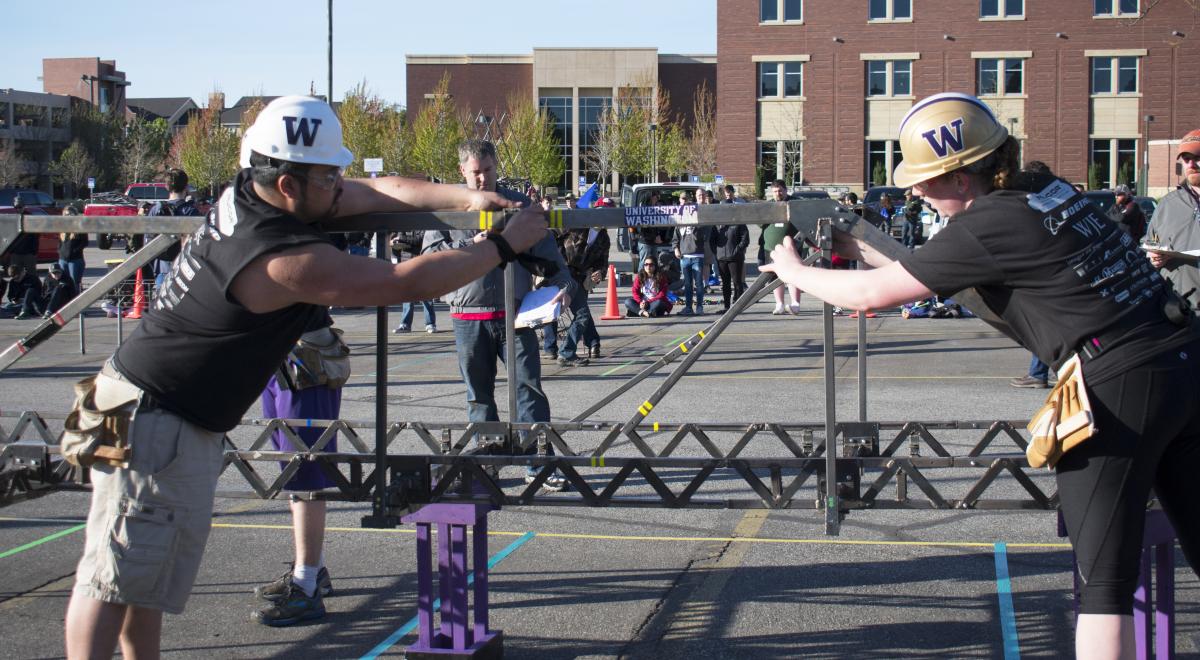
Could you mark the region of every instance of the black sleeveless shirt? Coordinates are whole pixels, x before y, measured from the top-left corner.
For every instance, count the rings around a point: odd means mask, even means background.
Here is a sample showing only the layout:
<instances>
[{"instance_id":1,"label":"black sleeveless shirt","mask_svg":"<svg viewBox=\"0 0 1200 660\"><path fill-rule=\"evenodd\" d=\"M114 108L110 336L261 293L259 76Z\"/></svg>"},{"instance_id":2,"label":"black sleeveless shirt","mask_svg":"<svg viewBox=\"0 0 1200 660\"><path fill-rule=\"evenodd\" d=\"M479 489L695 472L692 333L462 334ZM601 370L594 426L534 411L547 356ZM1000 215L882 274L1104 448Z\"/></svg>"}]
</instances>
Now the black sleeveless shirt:
<instances>
[{"instance_id":1,"label":"black sleeveless shirt","mask_svg":"<svg viewBox=\"0 0 1200 660\"><path fill-rule=\"evenodd\" d=\"M258 256L306 244L329 241L325 233L262 201L254 192L249 170L243 170L209 213L205 223L187 241L152 308L112 358L118 371L158 400L162 407L210 431L225 432L236 426L305 329L326 312L324 305L297 304L263 315L249 311L231 296L230 285L239 272Z\"/></svg>"}]
</instances>

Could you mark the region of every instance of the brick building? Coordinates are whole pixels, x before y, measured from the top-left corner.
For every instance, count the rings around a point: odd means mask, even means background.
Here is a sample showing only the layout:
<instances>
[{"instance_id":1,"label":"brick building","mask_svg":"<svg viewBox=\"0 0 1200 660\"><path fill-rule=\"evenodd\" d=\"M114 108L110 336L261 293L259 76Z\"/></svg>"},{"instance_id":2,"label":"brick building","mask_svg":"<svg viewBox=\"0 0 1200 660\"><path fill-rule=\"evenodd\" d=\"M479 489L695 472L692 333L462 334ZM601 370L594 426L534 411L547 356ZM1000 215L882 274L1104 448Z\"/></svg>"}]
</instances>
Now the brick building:
<instances>
[{"instance_id":1,"label":"brick building","mask_svg":"<svg viewBox=\"0 0 1200 660\"><path fill-rule=\"evenodd\" d=\"M532 55L410 55L406 57L407 89L406 105L410 113L416 113L446 74L450 75L449 91L459 109L467 111L484 126L502 116L509 93L528 94L555 118L566 171L559 189L574 191L580 178L595 182L596 173L587 171L584 156L602 112L611 107L621 88L651 88L658 84L670 94L671 107L668 112L679 116L685 126L690 124L695 91L704 81L710 91L716 88L716 57L709 55L679 55L659 54L656 48L534 48Z\"/></svg>"},{"instance_id":2,"label":"brick building","mask_svg":"<svg viewBox=\"0 0 1200 660\"><path fill-rule=\"evenodd\" d=\"M1088 182L1090 165L1098 187L1143 180L1142 166L1150 164L1150 194L1162 194L1175 182L1169 141L1200 125L1200 106L1187 101L1187 91L1200 88L1200 50L1188 47L1197 36L1197 13L1185 2L1159 2L1141 14L1148 0L1073 0L1043 3L1032 0L871 0L849 4L833 0L718 0L717 116L719 169L728 181L756 185L760 166L762 179L790 178L794 184L841 185L860 190L871 182L873 173L884 172L887 184L899 159L898 123L915 100L942 91L970 92L985 100L1022 144L1024 160L1040 159L1069 181Z\"/></svg>"},{"instance_id":3,"label":"brick building","mask_svg":"<svg viewBox=\"0 0 1200 660\"><path fill-rule=\"evenodd\" d=\"M52 94L71 96L89 102L102 112L116 112L123 115L126 111L126 89L131 83L127 81L125 73L116 69L115 60L101 60L95 56L85 58L43 58L43 91Z\"/></svg>"}]
</instances>

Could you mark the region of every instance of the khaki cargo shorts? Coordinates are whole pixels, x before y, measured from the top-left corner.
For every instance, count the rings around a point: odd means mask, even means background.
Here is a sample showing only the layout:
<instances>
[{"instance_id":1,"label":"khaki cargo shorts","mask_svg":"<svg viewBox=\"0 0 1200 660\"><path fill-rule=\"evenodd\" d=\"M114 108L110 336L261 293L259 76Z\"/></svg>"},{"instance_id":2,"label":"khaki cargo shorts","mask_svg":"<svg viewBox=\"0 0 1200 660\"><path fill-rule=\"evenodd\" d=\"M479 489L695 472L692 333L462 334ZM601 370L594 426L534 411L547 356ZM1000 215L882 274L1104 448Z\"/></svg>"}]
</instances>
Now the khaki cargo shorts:
<instances>
[{"instance_id":1,"label":"khaki cargo shorts","mask_svg":"<svg viewBox=\"0 0 1200 660\"><path fill-rule=\"evenodd\" d=\"M154 609L176 614L183 611L197 574L211 526L214 492L222 466L223 434L204 430L158 407L142 396L142 403L134 414L129 429L132 456L127 469L98 464L91 468L92 500L87 524L85 550L77 568L74 594L102 601ZM127 395L131 386L107 366L96 379L96 401Z\"/></svg>"}]
</instances>

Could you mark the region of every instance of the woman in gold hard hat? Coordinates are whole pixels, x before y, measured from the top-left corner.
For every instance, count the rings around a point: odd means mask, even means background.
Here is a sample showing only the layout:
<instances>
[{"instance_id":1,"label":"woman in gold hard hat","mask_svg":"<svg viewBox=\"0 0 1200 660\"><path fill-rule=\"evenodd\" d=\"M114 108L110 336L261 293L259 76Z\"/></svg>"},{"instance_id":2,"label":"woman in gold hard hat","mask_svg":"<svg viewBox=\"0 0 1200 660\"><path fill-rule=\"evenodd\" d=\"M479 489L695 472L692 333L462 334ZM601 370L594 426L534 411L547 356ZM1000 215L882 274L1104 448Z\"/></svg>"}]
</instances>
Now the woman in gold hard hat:
<instances>
[{"instance_id":1,"label":"woman in gold hard hat","mask_svg":"<svg viewBox=\"0 0 1200 660\"><path fill-rule=\"evenodd\" d=\"M964 94L939 94L917 102L901 122L900 141L904 159L895 172L896 185L910 187L950 223L919 249L893 262L843 234L835 236L835 250L844 257L868 262L875 270L837 271L803 266L789 238L772 253L773 263L762 268L834 305L861 310L884 308L936 295L949 296L972 286L1004 331L1056 369L1078 357L1095 429L1091 436L1062 455L1054 465L1063 516L1077 557L1082 592L1075 651L1080 658L1134 658L1132 604L1139 568L1146 504L1152 487L1177 532L1183 552L1194 570L1200 563L1200 494L1192 485L1200 468L1200 336L1190 315L1131 238L1069 184L1050 175L1019 171L1019 146L982 101Z\"/></svg>"}]
</instances>

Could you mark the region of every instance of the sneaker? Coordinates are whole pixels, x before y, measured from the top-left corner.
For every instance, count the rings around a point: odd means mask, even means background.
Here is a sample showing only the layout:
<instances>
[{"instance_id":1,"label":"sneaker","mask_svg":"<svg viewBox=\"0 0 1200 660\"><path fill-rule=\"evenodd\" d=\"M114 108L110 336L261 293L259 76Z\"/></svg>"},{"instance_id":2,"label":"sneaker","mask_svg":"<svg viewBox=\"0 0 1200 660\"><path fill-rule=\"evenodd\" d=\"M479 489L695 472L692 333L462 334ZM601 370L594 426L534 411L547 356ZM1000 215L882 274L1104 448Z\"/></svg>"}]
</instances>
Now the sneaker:
<instances>
[{"instance_id":1,"label":"sneaker","mask_svg":"<svg viewBox=\"0 0 1200 660\"><path fill-rule=\"evenodd\" d=\"M650 316L649 312L646 310L641 310L639 313L640 316L645 318L649 318Z\"/></svg>"},{"instance_id":2,"label":"sneaker","mask_svg":"<svg viewBox=\"0 0 1200 660\"><path fill-rule=\"evenodd\" d=\"M432 324L425 325L425 332L429 334L433 334L437 332L436 326Z\"/></svg>"},{"instance_id":3,"label":"sneaker","mask_svg":"<svg viewBox=\"0 0 1200 660\"><path fill-rule=\"evenodd\" d=\"M569 357L561 356L557 359L558 365L566 367L587 366L589 362L588 358L576 357Z\"/></svg>"},{"instance_id":4,"label":"sneaker","mask_svg":"<svg viewBox=\"0 0 1200 660\"><path fill-rule=\"evenodd\" d=\"M788 306L787 311L792 315L799 315L801 310L800 303L794 302Z\"/></svg>"},{"instance_id":5,"label":"sneaker","mask_svg":"<svg viewBox=\"0 0 1200 660\"><path fill-rule=\"evenodd\" d=\"M589 347L588 352L588 357L594 359L601 358L601 350L599 344Z\"/></svg>"},{"instance_id":6,"label":"sneaker","mask_svg":"<svg viewBox=\"0 0 1200 660\"><path fill-rule=\"evenodd\" d=\"M289 626L307 620L323 618L326 614L319 586L313 596L307 596L298 585L291 583L289 578L289 590L285 597L256 611L252 615L252 619L264 625L275 627Z\"/></svg>"},{"instance_id":7,"label":"sneaker","mask_svg":"<svg viewBox=\"0 0 1200 660\"><path fill-rule=\"evenodd\" d=\"M17 320L27 320L36 318L35 316L24 312L22 312L14 317Z\"/></svg>"},{"instance_id":8,"label":"sneaker","mask_svg":"<svg viewBox=\"0 0 1200 660\"><path fill-rule=\"evenodd\" d=\"M1009 385L1016 388L1041 389L1050 387L1046 380L1039 379L1035 377L1026 375L1018 378L1014 378L1009 381Z\"/></svg>"},{"instance_id":9,"label":"sneaker","mask_svg":"<svg viewBox=\"0 0 1200 660\"><path fill-rule=\"evenodd\" d=\"M411 330L410 326L406 324L399 324L393 331L394 334L398 334L409 333Z\"/></svg>"},{"instance_id":10,"label":"sneaker","mask_svg":"<svg viewBox=\"0 0 1200 660\"><path fill-rule=\"evenodd\" d=\"M693 311L691 307L685 307L678 312L678 316L689 316L693 315Z\"/></svg>"},{"instance_id":11,"label":"sneaker","mask_svg":"<svg viewBox=\"0 0 1200 660\"><path fill-rule=\"evenodd\" d=\"M543 489L549 491L557 492L565 489L567 485L566 479L556 473L553 473L547 478L543 484Z\"/></svg>"},{"instance_id":12,"label":"sneaker","mask_svg":"<svg viewBox=\"0 0 1200 660\"><path fill-rule=\"evenodd\" d=\"M844 314L843 308L836 306L834 306L831 312L833 316L839 316Z\"/></svg>"},{"instance_id":13,"label":"sneaker","mask_svg":"<svg viewBox=\"0 0 1200 660\"><path fill-rule=\"evenodd\" d=\"M556 351L542 351L542 358L544 362L553 362L558 360L559 356Z\"/></svg>"},{"instance_id":14,"label":"sneaker","mask_svg":"<svg viewBox=\"0 0 1200 660\"><path fill-rule=\"evenodd\" d=\"M783 315L786 313L785 309L782 305L778 305L772 310L772 315Z\"/></svg>"},{"instance_id":15,"label":"sneaker","mask_svg":"<svg viewBox=\"0 0 1200 660\"><path fill-rule=\"evenodd\" d=\"M289 565L288 569L277 579L267 584L256 587L254 593L257 598L273 602L277 602L285 598L289 595L292 584L293 565ZM333 591L330 576L326 567L321 567L317 576L317 592L323 597L332 595Z\"/></svg>"},{"instance_id":16,"label":"sneaker","mask_svg":"<svg viewBox=\"0 0 1200 660\"><path fill-rule=\"evenodd\" d=\"M698 305L695 309L695 314L698 315L704 315L704 309L702 305Z\"/></svg>"}]
</instances>

